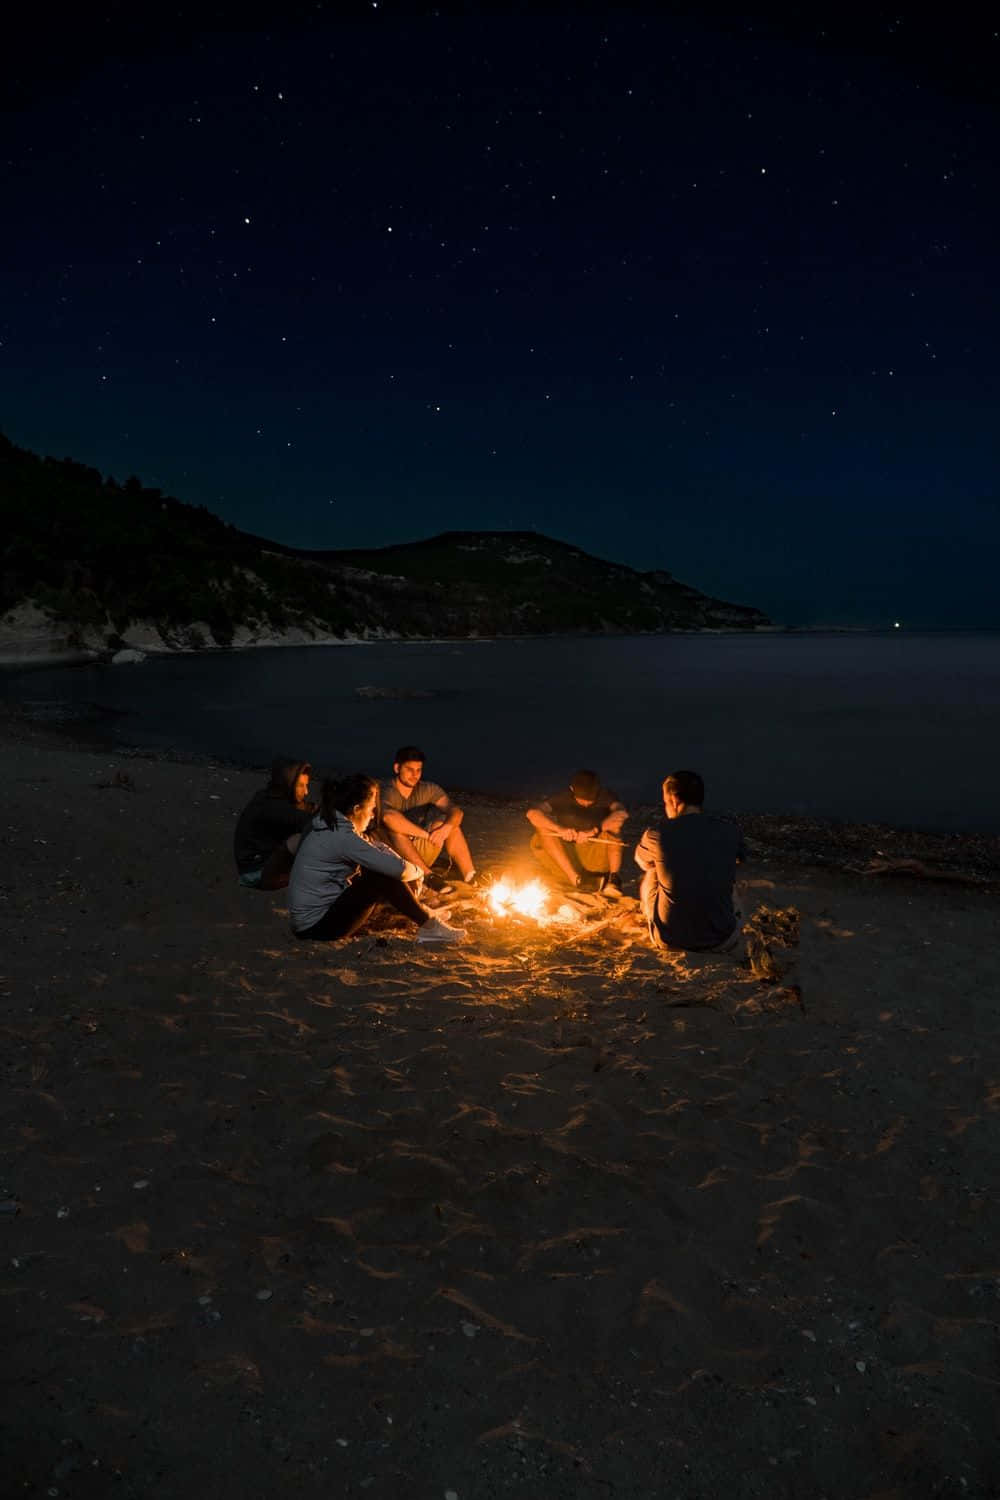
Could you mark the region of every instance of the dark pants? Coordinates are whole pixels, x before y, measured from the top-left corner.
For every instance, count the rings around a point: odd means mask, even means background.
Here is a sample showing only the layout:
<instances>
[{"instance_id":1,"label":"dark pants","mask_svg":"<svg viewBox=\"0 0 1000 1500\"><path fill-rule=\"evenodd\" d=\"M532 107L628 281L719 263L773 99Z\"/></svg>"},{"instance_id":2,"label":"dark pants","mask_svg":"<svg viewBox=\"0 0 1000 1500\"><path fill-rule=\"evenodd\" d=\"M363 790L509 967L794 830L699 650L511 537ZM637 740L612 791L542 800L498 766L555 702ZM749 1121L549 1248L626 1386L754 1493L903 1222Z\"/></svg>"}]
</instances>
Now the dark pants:
<instances>
[{"instance_id":1,"label":"dark pants","mask_svg":"<svg viewBox=\"0 0 1000 1500\"><path fill-rule=\"evenodd\" d=\"M353 935L376 906L385 903L421 927L429 920L429 913L419 904L406 884L401 879L363 869L349 884L320 920L310 928L296 933L295 937L305 940L334 941Z\"/></svg>"},{"instance_id":2,"label":"dark pants","mask_svg":"<svg viewBox=\"0 0 1000 1500\"><path fill-rule=\"evenodd\" d=\"M289 883L290 874L294 860L294 852L289 849L287 841L276 846L262 864L253 869L240 872L239 878L240 884L252 888L267 891L273 891L286 888ZM297 834L295 840L295 848L298 844Z\"/></svg>"},{"instance_id":3,"label":"dark pants","mask_svg":"<svg viewBox=\"0 0 1000 1500\"><path fill-rule=\"evenodd\" d=\"M294 855L289 850L286 843L281 843L269 854L262 867L259 888L263 890L274 890L283 889L288 886L291 869L294 861Z\"/></svg>"}]
</instances>

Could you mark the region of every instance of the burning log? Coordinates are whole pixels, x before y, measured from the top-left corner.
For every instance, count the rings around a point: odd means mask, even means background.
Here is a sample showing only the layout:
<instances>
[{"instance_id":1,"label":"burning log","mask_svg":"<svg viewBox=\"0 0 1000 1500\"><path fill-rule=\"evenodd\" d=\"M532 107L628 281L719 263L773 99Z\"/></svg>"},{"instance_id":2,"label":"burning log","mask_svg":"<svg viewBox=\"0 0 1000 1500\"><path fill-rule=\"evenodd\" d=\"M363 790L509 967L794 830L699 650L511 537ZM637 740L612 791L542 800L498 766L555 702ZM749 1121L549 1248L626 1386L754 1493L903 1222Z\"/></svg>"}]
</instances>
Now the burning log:
<instances>
[{"instance_id":1,"label":"burning log","mask_svg":"<svg viewBox=\"0 0 1000 1500\"><path fill-rule=\"evenodd\" d=\"M505 875L494 882L487 892L487 904L492 913L500 919L523 918L534 921L538 926L546 926L555 922L575 922L577 915L567 903L562 903L555 912L550 910L551 892L541 880L536 879L520 884Z\"/></svg>"}]
</instances>

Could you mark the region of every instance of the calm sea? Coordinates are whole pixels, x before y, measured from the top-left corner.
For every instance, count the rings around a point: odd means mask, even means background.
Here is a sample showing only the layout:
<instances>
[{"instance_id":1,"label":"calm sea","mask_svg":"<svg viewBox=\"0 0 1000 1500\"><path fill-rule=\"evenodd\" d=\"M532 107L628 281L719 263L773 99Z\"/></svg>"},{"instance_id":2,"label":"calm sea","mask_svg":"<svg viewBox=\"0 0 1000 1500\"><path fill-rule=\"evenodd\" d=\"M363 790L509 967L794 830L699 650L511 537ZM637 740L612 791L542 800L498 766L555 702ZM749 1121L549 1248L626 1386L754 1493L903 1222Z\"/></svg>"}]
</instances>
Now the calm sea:
<instances>
[{"instance_id":1,"label":"calm sea","mask_svg":"<svg viewBox=\"0 0 1000 1500\"><path fill-rule=\"evenodd\" d=\"M414 741L428 752L428 774L447 785L524 796L560 787L577 766L593 767L629 801L655 802L663 773L682 766L702 771L714 806L736 811L787 812L937 829L1000 832L1000 634L969 635L736 635L429 643L258 650L237 654L149 659L141 665L64 668L2 674L2 690L41 718L71 718L93 706L102 712L102 732L111 744L218 757L260 766L277 753L306 756L318 767L386 772L397 744Z\"/></svg>"}]
</instances>

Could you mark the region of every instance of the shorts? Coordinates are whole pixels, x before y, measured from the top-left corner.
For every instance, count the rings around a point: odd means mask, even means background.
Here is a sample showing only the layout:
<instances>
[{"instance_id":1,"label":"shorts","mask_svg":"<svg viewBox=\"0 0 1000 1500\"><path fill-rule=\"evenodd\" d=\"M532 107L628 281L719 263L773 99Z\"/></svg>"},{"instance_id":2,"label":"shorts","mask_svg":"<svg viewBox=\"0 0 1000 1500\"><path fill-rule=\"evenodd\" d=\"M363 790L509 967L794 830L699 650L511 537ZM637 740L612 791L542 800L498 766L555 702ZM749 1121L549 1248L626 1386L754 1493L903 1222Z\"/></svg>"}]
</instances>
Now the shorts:
<instances>
[{"instance_id":1,"label":"shorts","mask_svg":"<svg viewBox=\"0 0 1000 1500\"><path fill-rule=\"evenodd\" d=\"M430 802L405 813L408 820L425 829L433 823L443 821L445 815L444 810ZM432 866L442 851L438 845L424 838L412 837L411 841L419 856L428 867ZM395 848L390 832L383 827L380 831L380 836L391 848Z\"/></svg>"},{"instance_id":2,"label":"shorts","mask_svg":"<svg viewBox=\"0 0 1000 1500\"><path fill-rule=\"evenodd\" d=\"M579 843L564 842L564 847L571 863L582 872L604 874L610 871L608 845L590 841L584 841ZM544 846L542 835L536 832L531 838L530 847L533 854L549 875L565 883L564 873L550 856Z\"/></svg>"}]
</instances>

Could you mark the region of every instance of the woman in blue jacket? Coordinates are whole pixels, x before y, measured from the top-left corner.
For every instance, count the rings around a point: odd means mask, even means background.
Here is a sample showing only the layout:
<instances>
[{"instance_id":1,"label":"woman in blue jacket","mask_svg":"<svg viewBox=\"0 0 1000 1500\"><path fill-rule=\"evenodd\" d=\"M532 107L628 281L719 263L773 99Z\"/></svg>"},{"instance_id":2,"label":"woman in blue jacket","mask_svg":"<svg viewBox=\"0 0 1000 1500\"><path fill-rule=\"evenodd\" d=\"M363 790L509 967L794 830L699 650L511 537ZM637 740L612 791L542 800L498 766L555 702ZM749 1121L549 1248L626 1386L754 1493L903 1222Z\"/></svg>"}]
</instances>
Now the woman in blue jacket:
<instances>
[{"instance_id":1,"label":"woman in blue jacket","mask_svg":"<svg viewBox=\"0 0 1000 1500\"><path fill-rule=\"evenodd\" d=\"M361 773L323 783L320 809L302 838L289 881L288 898L292 932L299 939L334 941L351 936L378 904L388 905L417 925L417 942L451 944L462 942L466 933L431 915L417 900L407 882L418 880L421 871L386 846L368 837L365 832L375 816L378 788L376 780Z\"/></svg>"}]
</instances>

